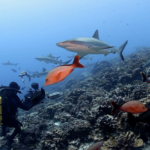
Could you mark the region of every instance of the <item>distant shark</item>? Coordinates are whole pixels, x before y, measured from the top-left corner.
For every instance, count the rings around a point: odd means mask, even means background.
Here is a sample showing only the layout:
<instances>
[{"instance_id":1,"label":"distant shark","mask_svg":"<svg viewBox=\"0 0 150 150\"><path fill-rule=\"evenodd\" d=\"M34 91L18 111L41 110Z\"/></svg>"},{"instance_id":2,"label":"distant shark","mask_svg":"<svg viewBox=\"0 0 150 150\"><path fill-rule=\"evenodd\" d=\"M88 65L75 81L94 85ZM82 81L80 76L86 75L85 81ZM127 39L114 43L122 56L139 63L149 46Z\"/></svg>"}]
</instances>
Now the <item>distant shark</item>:
<instances>
[{"instance_id":1,"label":"distant shark","mask_svg":"<svg viewBox=\"0 0 150 150\"><path fill-rule=\"evenodd\" d=\"M58 60L59 57L62 57L60 56L56 57L54 56L50 53L48 56L50 57Z\"/></svg>"},{"instance_id":2,"label":"distant shark","mask_svg":"<svg viewBox=\"0 0 150 150\"><path fill-rule=\"evenodd\" d=\"M116 51L124 62L124 58L122 54L122 53L125 47L128 42L127 40L123 45L122 44L119 48L115 48L107 43L104 42L99 39L99 35L98 30L96 30L93 36L93 37L90 38L86 37L76 38L60 42L56 44L56 45L65 49L72 52L77 52L77 55L81 56L79 57L81 58L85 56L85 55L92 54L104 54L105 56L109 54L110 53L116 53Z\"/></svg>"},{"instance_id":3,"label":"distant shark","mask_svg":"<svg viewBox=\"0 0 150 150\"><path fill-rule=\"evenodd\" d=\"M10 69L14 72L18 72L14 69Z\"/></svg>"},{"instance_id":4,"label":"distant shark","mask_svg":"<svg viewBox=\"0 0 150 150\"><path fill-rule=\"evenodd\" d=\"M17 66L18 64L17 62L16 64L10 63L9 61L5 63L1 63L4 65L13 65Z\"/></svg>"},{"instance_id":5,"label":"distant shark","mask_svg":"<svg viewBox=\"0 0 150 150\"><path fill-rule=\"evenodd\" d=\"M42 72L32 73L34 74L29 76L32 78L39 77L46 76L50 70L46 70L43 66L43 68Z\"/></svg>"},{"instance_id":6,"label":"distant shark","mask_svg":"<svg viewBox=\"0 0 150 150\"><path fill-rule=\"evenodd\" d=\"M59 65L69 63L71 60L64 62L61 61L63 60L59 60L55 58L52 58L49 54L48 56L42 57L36 57L35 59L43 62L48 63L61 64Z\"/></svg>"}]
</instances>

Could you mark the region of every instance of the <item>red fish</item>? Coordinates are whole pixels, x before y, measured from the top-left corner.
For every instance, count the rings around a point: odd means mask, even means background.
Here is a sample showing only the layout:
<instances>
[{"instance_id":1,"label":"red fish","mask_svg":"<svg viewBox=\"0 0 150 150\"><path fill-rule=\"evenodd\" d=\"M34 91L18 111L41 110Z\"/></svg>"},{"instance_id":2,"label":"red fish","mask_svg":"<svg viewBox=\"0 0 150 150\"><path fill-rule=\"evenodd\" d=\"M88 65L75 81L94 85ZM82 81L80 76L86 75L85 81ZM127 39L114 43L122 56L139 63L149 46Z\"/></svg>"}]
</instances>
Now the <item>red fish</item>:
<instances>
[{"instance_id":1,"label":"red fish","mask_svg":"<svg viewBox=\"0 0 150 150\"><path fill-rule=\"evenodd\" d=\"M119 106L120 105L117 105L113 100L111 103L113 107L112 112L111 110L111 114L113 114L117 111L115 110L120 110L124 112L129 112L133 114L139 113L143 113L143 112L147 111L147 109L141 102L136 100L134 100L126 102Z\"/></svg>"},{"instance_id":2,"label":"red fish","mask_svg":"<svg viewBox=\"0 0 150 150\"><path fill-rule=\"evenodd\" d=\"M77 54L74 59L74 60L73 64L67 65L62 65L55 68L50 71L49 72L46 78L45 83L44 85L46 86L48 85L55 84L65 79L74 69L75 68L84 68L84 67L83 65L79 63L79 57Z\"/></svg>"}]
</instances>

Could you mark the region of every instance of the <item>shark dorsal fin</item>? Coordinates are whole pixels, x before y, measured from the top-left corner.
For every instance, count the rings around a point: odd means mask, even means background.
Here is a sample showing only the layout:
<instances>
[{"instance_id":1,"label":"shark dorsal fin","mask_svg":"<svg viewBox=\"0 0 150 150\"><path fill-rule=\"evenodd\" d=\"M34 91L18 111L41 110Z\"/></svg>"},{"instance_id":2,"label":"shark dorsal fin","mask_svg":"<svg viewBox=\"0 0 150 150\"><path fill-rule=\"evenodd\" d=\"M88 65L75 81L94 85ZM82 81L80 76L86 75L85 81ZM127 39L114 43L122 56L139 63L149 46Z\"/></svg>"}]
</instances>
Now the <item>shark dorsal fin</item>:
<instances>
[{"instance_id":1,"label":"shark dorsal fin","mask_svg":"<svg viewBox=\"0 0 150 150\"><path fill-rule=\"evenodd\" d=\"M99 33L97 29L92 37L98 39L99 39Z\"/></svg>"},{"instance_id":2,"label":"shark dorsal fin","mask_svg":"<svg viewBox=\"0 0 150 150\"><path fill-rule=\"evenodd\" d=\"M52 57L52 56L51 52L48 56L47 54L47 57Z\"/></svg>"},{"instance_id":3,"label":"shark dorsal fin","mask_svg":"<svg viewBox=\"0 0 150 150\"><path fill-rule=\"evenodd\" d=\"M43 66L43 72L47 71L46 70Z\"/></svg>"}]
</instances>

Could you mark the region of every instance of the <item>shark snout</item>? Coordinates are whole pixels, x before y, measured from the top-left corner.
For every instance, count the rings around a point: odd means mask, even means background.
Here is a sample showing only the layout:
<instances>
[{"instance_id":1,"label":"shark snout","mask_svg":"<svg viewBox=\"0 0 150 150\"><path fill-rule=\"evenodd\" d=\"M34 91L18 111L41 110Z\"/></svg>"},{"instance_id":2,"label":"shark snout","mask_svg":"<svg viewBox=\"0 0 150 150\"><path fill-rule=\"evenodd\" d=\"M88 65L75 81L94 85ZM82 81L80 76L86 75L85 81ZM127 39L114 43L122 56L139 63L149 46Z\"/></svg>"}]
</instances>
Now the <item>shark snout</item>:
<instances>
[{"instance_id":1,"label":"shark snout","mask_svg":"<svg viewBox=\"0 0 150 150\"><path fill-rule=\"evenodd\" d=\"M37 58L39 57L35 58L37 60L41 60L41 58Z\"/></svg>"},{"instance_id":2,"label":"shark snout","mask_svg":"<svg viewBox=\"0 0 150 150\"><path fill-rule=\"evenodd\" d=\"M62 42L56 43L57 46L64 48L67 46L66 43Z\"/></svg>"},{"instance_id":3,"label":"shark snout","mask_svg":"<svg viewBox=\"0 0 150 150\"><path fill-rule=\"evenodd\" d=\"M60 42L55 44L60 47L63 45L62 42Z\"/></svg>"}]
</instances>

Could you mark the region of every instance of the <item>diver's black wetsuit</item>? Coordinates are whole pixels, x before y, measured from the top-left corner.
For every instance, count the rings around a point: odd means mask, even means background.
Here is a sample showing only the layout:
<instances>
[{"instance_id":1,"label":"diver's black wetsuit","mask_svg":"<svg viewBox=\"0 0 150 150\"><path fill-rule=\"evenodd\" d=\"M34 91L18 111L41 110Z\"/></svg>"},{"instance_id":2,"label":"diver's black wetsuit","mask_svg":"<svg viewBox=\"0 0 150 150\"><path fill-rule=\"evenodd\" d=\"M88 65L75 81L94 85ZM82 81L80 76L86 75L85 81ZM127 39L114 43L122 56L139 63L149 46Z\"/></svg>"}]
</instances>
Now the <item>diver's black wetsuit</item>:
<instances>
[{"instance_id":1,"label":"diver's black wetsuit","mask_svg":"<svg viewBox=\"0 0 150 150\"><path fill-rule=\"evenodd\" d=\"M11 149L11 145L15 136L19 133L20 133L21 129L22 123L17 120L18 108L20 108L24 110L28 110L45 98L45 92L41 87L41 90L38 90L38 85L37 83L33 83L33 89L34 87L35 91L30 91L24 96L25 98L25 100L22 104L22 102L17 95L17 92L15 92L10 95L8 95L9 103L10 103L8 108L9 108L7 112L8 114L6 118L3 118L2 131L2 136L6 136L6 128L9 127L14 127L15 129L13 133L9 138L8 136L7 142L2 149L0 147L0 150L9 150ZM20 88L20 86L15 82L11 82L9 86L11 88L13 88L19 90ZM39 95L39 91L40 93L42 95ZM33 104L32 102L33 100Z\"/></svg>"},{"instance_id":2,"label":"diver's black wetsuit","mask_svg":"<svg viewBox=\"0 0 150 150\"><path fill-rule=\"evenodd\" d=\"M11 108L10 106L9 117L8 116L7 120L4 121L2 127L2 136L6 136L6 129L7 125L9 127L14 127L15 129L13 133L8 139L6 145L6 146L11 147L12 142L15 136L19 133L20 133L21 129L20 127L22 126L22 122L21 124L17 119L18 109L16 108L20 108L24 110L29 110L32 106L33 108L33 105L31 101L26 104L26 105L21 102L19 98L16 94L12 94L14 95L9 96L10 102L10 104Z\"/></svg>"}]
</instances>

